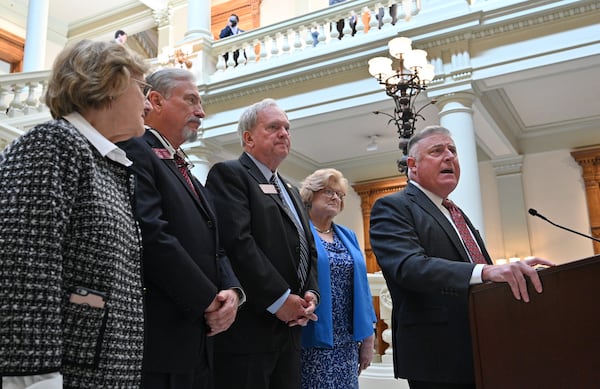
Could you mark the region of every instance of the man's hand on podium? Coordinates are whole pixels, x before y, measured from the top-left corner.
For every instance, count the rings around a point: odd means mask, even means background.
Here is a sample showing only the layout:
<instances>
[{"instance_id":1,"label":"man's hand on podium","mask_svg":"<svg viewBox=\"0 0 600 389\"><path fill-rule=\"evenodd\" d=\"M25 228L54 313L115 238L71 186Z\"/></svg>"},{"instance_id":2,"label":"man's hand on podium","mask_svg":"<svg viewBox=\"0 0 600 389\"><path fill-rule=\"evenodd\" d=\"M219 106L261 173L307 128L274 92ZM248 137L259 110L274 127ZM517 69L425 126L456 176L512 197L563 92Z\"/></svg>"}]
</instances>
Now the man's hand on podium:
<instances>
[{"instance_id":1,"label":"man's hand on podium","mask_svg":"<svg viewBox=\"0 0 600 389\"><path fill-rule=\"evenodd\" d=\"M514 296L518 300L522 299L525 303L530 301L527 289L526 276L530 279L537 293L541 293L543 289L537 272L534 266L540 265L549 266L555 266L552 262L538 257L534 257L521 261L497 265L485 265L482 271L482 281L503 282L508 283Z\"/></svg>"}]
</instances>

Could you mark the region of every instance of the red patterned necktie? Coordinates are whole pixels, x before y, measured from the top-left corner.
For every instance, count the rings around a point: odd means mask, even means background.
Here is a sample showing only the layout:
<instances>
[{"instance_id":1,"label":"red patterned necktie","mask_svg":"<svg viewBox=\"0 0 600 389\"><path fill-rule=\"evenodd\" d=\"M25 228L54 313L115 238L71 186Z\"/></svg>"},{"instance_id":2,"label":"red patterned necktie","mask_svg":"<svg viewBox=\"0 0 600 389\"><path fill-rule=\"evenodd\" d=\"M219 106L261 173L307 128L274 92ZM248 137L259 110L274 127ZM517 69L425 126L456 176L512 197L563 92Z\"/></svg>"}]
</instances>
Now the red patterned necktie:
<instances>
[{"instance_id":1,"label":"red patterned necktie","mask_svg":"<svg viewBox=\"0 0 600 389\"><path fill-rule=\"evenodd\" d=\"M480 264L487 264L487 263L479 247L475 241L467 225L463 215L459 208L449 199L444 199L442 205L447 208L456 227L473 263Z\"/></svg>"},{"instance_id":2,"label":"red patterned necktie","mask_svg":"<svg viewBox=\"0 0 600 389\"><path fill-rule=\"evenodd\" d=\"M176 165L183 176L185 180L192 190L198 198L198 194L193 184L188 170L186 161L180 156L178 154L174 154L174 160L176 164Z\"/></svg>"}]
</instances>

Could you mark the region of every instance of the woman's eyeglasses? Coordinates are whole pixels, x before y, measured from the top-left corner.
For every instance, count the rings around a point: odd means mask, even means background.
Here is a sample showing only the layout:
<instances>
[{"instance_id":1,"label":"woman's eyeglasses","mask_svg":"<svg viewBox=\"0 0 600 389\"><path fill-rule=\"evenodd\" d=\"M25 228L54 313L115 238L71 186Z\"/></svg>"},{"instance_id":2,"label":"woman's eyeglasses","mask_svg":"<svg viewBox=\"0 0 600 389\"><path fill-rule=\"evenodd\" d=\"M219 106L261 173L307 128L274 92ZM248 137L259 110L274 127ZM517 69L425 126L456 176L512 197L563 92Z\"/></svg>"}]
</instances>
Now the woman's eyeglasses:
<instances>
[{"instance_id":1,"label":"woman's eyeglasses","mask_svg":"<svg viewBox=\"0 0 600 389\"><path fill-rule=\"evenodd\" d=\"M325 195L331 199L333 199L335 195L336 196L341 200L343 200L346 195L345 193L341 192L335 191L329 188L325 188L321 190Z\"/></svg>"},{"instance_id":2,"label":"woman's eyeglasses","mask_svg":"<svg viewBox=\"0 0 600 389\"><path fill-rule=\"evenodd\" d=\"M138 85L145 99L147 99L151 90L152 90L152 86L149 84L141 80L135 79L134 80Z\"/></svg>"}]
</instances>

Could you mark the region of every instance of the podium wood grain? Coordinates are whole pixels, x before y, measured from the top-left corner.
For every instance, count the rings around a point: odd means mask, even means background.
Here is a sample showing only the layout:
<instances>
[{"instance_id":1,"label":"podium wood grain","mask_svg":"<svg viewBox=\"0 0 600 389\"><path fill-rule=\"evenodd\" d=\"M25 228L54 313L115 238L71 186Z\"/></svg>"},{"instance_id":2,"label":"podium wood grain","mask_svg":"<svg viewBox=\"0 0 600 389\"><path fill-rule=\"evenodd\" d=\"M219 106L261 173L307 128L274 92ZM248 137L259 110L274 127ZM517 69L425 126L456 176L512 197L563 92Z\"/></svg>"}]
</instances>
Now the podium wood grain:
<instances>
[{"instance_id":1,"label":"podium wood grain","mask_svg":"<svg viewBox=\"0 0 600 389\"><path fill-rule=\"evenodd\" d=\"M600 388L600 255L538 271L545 290L540 295L528 284L530 303L525 303L514 298L507 284L489 283L472 287L469 296L471 328L477 389L496 389L538 388L543 389Z\"/></svg>"}]
</instances>

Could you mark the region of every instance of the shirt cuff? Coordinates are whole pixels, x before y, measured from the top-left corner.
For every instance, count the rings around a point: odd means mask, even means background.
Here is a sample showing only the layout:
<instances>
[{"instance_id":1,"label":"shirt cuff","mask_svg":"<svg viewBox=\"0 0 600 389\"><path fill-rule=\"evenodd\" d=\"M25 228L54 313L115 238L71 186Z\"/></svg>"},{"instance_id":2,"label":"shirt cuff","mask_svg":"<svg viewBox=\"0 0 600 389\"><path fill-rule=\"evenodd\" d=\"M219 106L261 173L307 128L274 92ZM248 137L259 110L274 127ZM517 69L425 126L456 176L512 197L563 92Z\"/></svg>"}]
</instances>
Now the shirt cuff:
<instances>
[{"instance_id":1,"label":"shirt cuff","mask_svg":"<svg viewBox=\"0 0 600 389\"><path fill-rule=\"evenodd\" d=\"M243 289L239 287L232 287L230 289L236 292L238 296L239 301L238 302L238 308L246 302L246 295Z\"/></svg>"},{"instance_id":2,"label":"shirt cuff","mask_svg":"<svg viewBox=\"0 0 600 389\"><path fill-rule=\"evenodd\" d=\"M287 289L285 293L266 309L270 312L270 313L275 314L283 305L290 294L291 293L290 289Z\"/></svg>"},{"instance_id":3,"label":"shirt cuff","mask_svg":"<svg viewBox=\"0 0 600 389\"><path fill-rule=\"evenodd\" d=\"M473 269L469 285L479 284L483 283L482 276L482 271L485 264L476 264L474 268Z\"/></svg>"}]
</instances>

